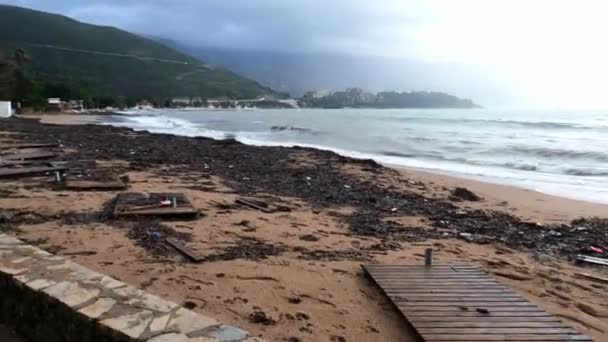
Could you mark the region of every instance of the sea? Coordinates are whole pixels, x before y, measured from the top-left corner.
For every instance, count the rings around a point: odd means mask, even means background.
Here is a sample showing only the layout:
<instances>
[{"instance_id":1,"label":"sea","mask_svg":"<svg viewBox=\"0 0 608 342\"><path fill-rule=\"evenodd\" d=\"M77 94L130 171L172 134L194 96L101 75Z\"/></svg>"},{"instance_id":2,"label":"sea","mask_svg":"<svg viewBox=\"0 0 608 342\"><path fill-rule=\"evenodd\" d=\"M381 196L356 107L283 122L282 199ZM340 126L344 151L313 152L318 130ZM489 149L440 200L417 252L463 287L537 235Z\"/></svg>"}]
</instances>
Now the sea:
<instances>
[{"instance_id":1,"label":"sea","mask_svg":"<svg viewBox=\"0 0 608 342\"><path fill-rule=\"evenodd\" d=\"M233 138L245 144L267 146L303 146L335 151L342 155L358 158L370 158L387 165L399 167L410 167L467 178L516 186L554 195L600 203L608 203L608 111L571 110L443 109L319 109L191 110L157 110L151 111L130 111L107 119L104 123L153 132L190 136L202 136L217 139Z\"/></svg>"}]
</instances>

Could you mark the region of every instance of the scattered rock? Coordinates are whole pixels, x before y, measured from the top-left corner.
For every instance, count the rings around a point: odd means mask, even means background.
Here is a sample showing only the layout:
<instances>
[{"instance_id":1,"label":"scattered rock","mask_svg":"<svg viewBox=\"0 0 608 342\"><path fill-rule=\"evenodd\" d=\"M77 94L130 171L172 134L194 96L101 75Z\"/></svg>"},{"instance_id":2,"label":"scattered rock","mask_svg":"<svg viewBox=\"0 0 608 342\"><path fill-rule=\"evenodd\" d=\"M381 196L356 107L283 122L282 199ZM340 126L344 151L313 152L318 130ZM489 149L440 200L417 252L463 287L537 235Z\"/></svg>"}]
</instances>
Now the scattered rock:
<instances>
[{"instance_id":1,"label":"scattered rock","mask_svg":"<svg viewBox=\"0 0 608 342\"><path fill-rule=\"evenodd\" d=\"M301 312L296 312L295 316L297 320L309 320L310 318L310 317L307 313Z\"/></svg>"},{"instance_id":2,"label":"scattered rock","mask_svg":"<svg viewBox=\"0 0 608 342\"><path fill-rule=\"evenodd\" d=\"M320 240L320 238L316 236L311 234L306 234L308 235L304 235L300 236L300 240L306 241L315 242Z\"/></svg>"},{"instance_id":3,"label":"scattered rock","mask_svg":"<svg viewBox=\"0 0 608 342\"><path fill-rule=\"evenodd\" d=\"M480 201L481 199L480 197L471 191L465 188L461 187L457 187L451 191L451 193L452 197L460 200L469 201Z\"/></svg>"},{"instance_id":4,"label":"scattered rock","mask_svg":"<svg viewBox=\"0 0 608 342\"><path fill-rule=\"evenodd\" d=\"M197 304L191 301L185 301L183 305L182 306L187 309L192 310L196 308L197 306Z\"/></svg>"},{"instance_id":5,"label":"scattered rock","mask_svg":"<svg viewBox=\"0 0 608 342\"><path fill-rule=\"evenodd\" d=\"M268 325L272 325L276 324L276 321L271 317L261 310L254 310L249 316L249 322L256 324Z\"/></svg>"}]
</instances>

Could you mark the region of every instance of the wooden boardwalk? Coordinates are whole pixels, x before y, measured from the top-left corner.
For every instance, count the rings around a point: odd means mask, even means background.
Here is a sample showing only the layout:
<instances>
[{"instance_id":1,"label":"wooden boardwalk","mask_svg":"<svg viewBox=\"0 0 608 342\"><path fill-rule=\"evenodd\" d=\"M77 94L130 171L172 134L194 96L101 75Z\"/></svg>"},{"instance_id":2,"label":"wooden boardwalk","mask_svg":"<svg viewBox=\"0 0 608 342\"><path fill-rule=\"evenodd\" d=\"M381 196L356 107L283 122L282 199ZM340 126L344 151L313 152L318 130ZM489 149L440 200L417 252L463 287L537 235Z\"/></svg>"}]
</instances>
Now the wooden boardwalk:
<instances>
[{"instance_id":1,"label":"wooden boardwalk","mask_svg":"<svg viewBox=\"0 0 608 342\"><path fill-rule=\"evenodd\" d=\"M434 265L430 267L411 265L393 265L371 264L362 266L365 271L391 300L395 306L418 333L423 340L428 342L443 341L593 341L590 337L586 336L567 326L555 317L513 292L476 267L464 264L454 265Z\"/></svg>"}]
</instances>

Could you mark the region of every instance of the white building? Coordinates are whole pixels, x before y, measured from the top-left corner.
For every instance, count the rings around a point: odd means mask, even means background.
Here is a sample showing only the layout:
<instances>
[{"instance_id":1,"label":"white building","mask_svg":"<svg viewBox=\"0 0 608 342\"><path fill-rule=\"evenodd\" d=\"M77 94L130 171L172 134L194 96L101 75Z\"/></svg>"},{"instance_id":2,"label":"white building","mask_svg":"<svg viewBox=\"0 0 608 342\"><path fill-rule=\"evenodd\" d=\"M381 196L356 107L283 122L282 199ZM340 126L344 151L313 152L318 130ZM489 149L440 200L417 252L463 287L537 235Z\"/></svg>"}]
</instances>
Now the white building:
<instances>
[{"instance_id":1,"label":"white building","mask_svg":"<svg viewBox=\"0 0 608 342\"><path fill-rule=\"evenodd\" d=\"M12 116L12 111L11 102L9 101L0 101L0 118L7 118L11 116Z\"/></svg>"}]
</instances>

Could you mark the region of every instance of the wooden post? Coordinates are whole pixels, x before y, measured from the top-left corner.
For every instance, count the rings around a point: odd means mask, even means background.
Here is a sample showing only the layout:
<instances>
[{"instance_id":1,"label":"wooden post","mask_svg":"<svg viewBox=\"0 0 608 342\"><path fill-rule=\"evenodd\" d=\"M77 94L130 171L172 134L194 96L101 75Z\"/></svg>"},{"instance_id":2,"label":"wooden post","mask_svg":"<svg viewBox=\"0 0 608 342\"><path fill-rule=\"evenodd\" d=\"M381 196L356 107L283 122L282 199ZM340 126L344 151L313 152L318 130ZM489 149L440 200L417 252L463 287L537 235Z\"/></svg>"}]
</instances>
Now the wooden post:
<instances>
[{"instance_id":1,"label":"wooden post","mask_svg":"<svg viewBox=\"0 0 608 342\"><path fill-rule=\"evenodd\" d=\"M426 267L430 267L432 264L432 250L433 249L429 248L425 250L425 265Z\"/></svg>"}]
</instances>

